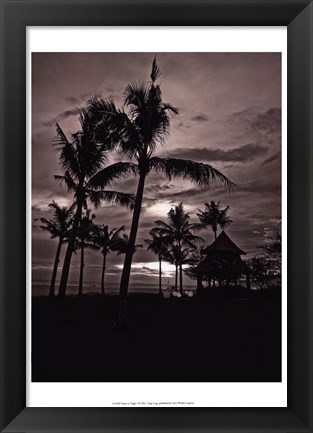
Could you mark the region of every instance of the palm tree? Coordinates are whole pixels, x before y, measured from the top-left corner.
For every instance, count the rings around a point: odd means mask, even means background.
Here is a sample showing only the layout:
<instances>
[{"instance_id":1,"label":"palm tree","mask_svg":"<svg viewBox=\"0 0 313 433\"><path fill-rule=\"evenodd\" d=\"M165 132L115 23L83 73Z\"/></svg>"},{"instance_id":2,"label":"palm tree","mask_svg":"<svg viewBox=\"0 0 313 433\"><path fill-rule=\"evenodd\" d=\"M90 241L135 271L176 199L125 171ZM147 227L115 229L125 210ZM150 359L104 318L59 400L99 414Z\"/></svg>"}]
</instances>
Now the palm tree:
<instances>
[{"instance_id":1,"label":"palm tree","mask_svg":"<svg viewBox=\"0 0 313 433\"><path fill-rule=\"evenodd\" d=\"M102 201L108 202L113 205L120 205L129 208L133 208L134 202L134 196L130 194L104 189L116 181L124 178L135 171L133 164L121 162L116 163L103 168L107 158L108 151L111 149L110 140L103 139L101 145L96 141L94 135L94 126L91 118L87 110L81 110L80 119L81 129L82 130L72 135L72 142L68 140L58 123L56 126L57 132L57 136L55 144L60 152L60 163L65 172L64 175L56 175L55 179L65 183L69 192L73 192L77 203L76 211L64 261L59 290L59 296L64 296L66 292L67 283L72 255L74 250L76 236L82 213L83 208L87 209L87 201L91 202L97 208Z\"/></svg>"},{"instance_id":2,"label":"palm tree","mask_svg":"<svg viewBox=\"0 0 313 433\"><path fill-rule=\"evenodd\" d=\"M58 238L58 244L56 252L54 264L50 286L49 292L49 296L54 296L55 283L56 279L57 271L61 250L63 243L67 240L72 224L73 220L73 216L76 203L73 203L69 208L65 207L60 207L59 204L53 201L47 205L54 209L53 219L48 220L45 218L40 218L40 220L43 225L40 226L41 229L50 233L52 238Z\"/></svg>"},{"instance_id":3,"label":"palm tree","mask_svg":"<svg viewBox=\"0 0 313 433\"><path fill-rule=\"evenodd\" d=\"M173 244L168 250L166 256L166 261L174 265L175 267L175 291L177 291L178 285L178 270L181 256L180 253L178 245Z\"/></svg>"},{"instance_id":4,"label":"palm tree","mask_svg":"<svg viewBox=\"0 0 313 433\"><path fill-rule=\"evenodd\" d=\"M121 238L118 242L118 248L117 255L126 254L126 253L129 248L129 238L127 234L123 234ZM133 251L135 254L138 248L142 248L142 245L140 244L136 244L133 249Z\"/></svg>"},{"instance_id":5,"label":"palm tree","mask_svg":"<svg viewBox=\"0 0 313 433\"><path fill-rule=\"evenodd\" d=\"M217 237L217 231L218 225L223 230L233 222L228 216L227 214L229 207L228 205L225 209L221 209L220 202L211 201L210 203L205 203L205 210L203 211L199 209L199 213L197 215L200 221L204 226L211 226L214 233L215 241Z\"/></svg>"},{"instance_id":6,"label":"palm tree","mask_svg":"<svg viewBox=\"0 0 313 433\"><path fill-rule=\"evenodd\" d=\"M159 293L161 296L162 292L162 267L161 265L162 261L166 256L167 252L167 248L163 237L156 234L151 230L149 233L151 237L151 239L144 240L148 246L147 249L151 251L156 255L157 255L159 262Z\"/></svg>"},{"instance_id":7,"label":"palm tree","mask_svg":"<svg viewBox=\"0 0 313 433\"><path fill-rule=\"evenodd\" d=\"M189 221L190 217L189 213L186 213L182 203L170 209L168 213L168 223L158 220L154 222L158 226L151 231L154 233L164 237L164 241L169 245L177 245L178 249L177 255L179 262L180 292L183 292L182 270L183 260L183 246L193 249L197 249L195 243L204 240L200 237L195 235L194 232L203 228L203 224L196 223L192 225Z\"/></svg>"},{"instance_id":8,"label":"palm tree","mask_svg":"<svg viewBox=\"0 0 313 433\"><path fill-rule=\"evenodd\" d=\"M179 249L179 245L175 244L173 244L167 251L167 252L164 259L175 266L175 291L177 291L178 285L178 271L180 263L185 264L185 263L189 263L189 259L190 255L193 250L188 249L190 248L185 248Z\"/></svg>"},{"instance_id":9,"label":"palm tree","mask_svg":"<svg viewBox=\"0 0 313 433\"><path fill-rule=\"evenodd\" d=\"M82 216L77 232L76 248L80 250L81 255L80 260L79 290L80 297L83 293L83 279L85 260L85 253L84 255L85 248L94 249L92 250L97 250L100 248L94 243L94 238L96 227L93 221L95 218L95 213L90 216L91 210L87 208L86 214Z\"/></svg>"},{"instance_id":10,"label":"palm tree","mask_svg":"<svg viewBox=\"0 0 313 433\"><path fill-rule=\"evenodd\" d=\"M124 93L124 108L118 109L113 101L96 97L89 101L89 108L98 125L97 132L97 138L101 141L106 140L108 128L110 132L110 139L122 152L137 163L137 172L139 177L129 240L129 248L126 252L120 286L120 294L123 314L120 310L120 316L124 314L122 321L126 322L126 297L128 289L132 260L139 222L144 192L145 180L152 170L164 173L170 179L178 176L192 181L198 185L210 185L212 180L217 179L223 182L225 186L231 189L234 185L227 177L210 165L187 160L168 158L153 156L158 146L164 143L169 135L170 125L170 115L177 115L179 110L168 103L163 102L161 90L156 82L161 73L154 57L150 76L151 81L146 87L140 84L128 84Z\"/></svg>"},{"instance_id":11,"label":"palm tree","mask_svg":"<svg viewBox=\"0 0 313 433\"><path fill-rule=\"evenodd\" d=\"M103 256L102 272L101 277L101 291L104 295L105 292L104 287L104 278L105 274L106 264L107 255L114 251L118 253L123 253L126 249L127 244L128 242L127 238L120 236L121 232L126 228L123 226L109 230L108 225L97 225L96 232L95 242L100 248L100 250Z\"/></svg>"},{"instance_id":12,"label":"palm tree","mask_svg":"<svg viewBox=\"0 0 313 433\"><path fill-rule=\"evenodd\" d=\"M206 255L205 250L206 249L204 245L201 245L200 248L190 251L190 254L188 258L188 262L189 266L185 273L191 278L197 280L197 290L203 288L202 279L202 277L197 270L198 265L207 257L207 253ZM210 286L210 280L207 281Z\"/></svg>"}]
</instances>

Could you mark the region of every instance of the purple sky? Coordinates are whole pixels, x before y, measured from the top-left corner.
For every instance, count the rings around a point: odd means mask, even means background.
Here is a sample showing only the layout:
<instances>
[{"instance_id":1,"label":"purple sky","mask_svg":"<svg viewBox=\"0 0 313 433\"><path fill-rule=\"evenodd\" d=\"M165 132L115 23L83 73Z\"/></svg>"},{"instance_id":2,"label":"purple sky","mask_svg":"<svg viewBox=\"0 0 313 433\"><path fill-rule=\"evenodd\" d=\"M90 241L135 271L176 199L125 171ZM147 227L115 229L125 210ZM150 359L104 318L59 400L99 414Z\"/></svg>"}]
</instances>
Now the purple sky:
<instances>
[{"instance_id":1,"label":"purple sky","mask_svg":"<svg viewBox=\"0 0 313 433\"><path fill-rule=\"evenodd\" d=\"M166 144L155 154L194 160L207 163L220 170L238 186L234 194L227 193L219 183L213 184L210 189L200 188L186 181L178 180L170 182L161 175L153 173L147 179L144 200L145 210L141 217L137 243L143 243L156 219L166 219L166 214L172 206L182 201L193 222L197 222L196 211L207 202L213 200L221 202L222 207L230 206L229 215L234 222L226 231L233 241L250 256L257 253L256 247L262 243L264 229L281 218L281 53L158 53L157 57L162 73L160 81L164 100L179 108L180 114L171 120L171 134ZM154 53L34 53L32 57L32 199L33 219L42 216L48 218L52 215L46 204L53 200L63 205L71 203L73 198L53 179L53 175L62 173L58 163L58 154L51 144L55 134L55 123L59 122L64 131L69 134L79 129L78 111L90 97L96 94L113 97L119 107L122 102L121 96L127 83L137 81L148 82ZM56 242L38 228L34 228L32 238L33 280L50 280L56 246ZM142 248L134 256L131 284L142 283L157 284L156 256ZM128 234L131 220L130 212L121 208L105 206L96 211L96 224L104 223L112 227L125 226ZM85 281L100 282L101 256L99 252L86 251ZM119 283L123 257L110 254L106 279L107 284ZM135 192L137 178L115 184L115 190ZM78 280L78 255L73 257L70 280ZM213 232L209 228L199 233L210 244L213 240ZM163 282L173 284L171 269L167 267Z\"/></svg>"}]
</instances>

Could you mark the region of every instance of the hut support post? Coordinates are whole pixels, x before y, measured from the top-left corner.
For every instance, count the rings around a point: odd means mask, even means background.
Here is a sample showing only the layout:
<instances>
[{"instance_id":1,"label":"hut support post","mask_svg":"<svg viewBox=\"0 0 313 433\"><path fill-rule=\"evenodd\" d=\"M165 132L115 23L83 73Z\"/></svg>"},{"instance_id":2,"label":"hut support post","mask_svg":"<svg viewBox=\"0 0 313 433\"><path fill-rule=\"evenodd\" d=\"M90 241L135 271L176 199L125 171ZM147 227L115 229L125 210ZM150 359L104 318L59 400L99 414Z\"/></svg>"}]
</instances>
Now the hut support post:
<instances>
[{"instance_id":1,"label":"hut support post","mask_svg":"<svg viewBox=\"0 0 313 433\"><path fill-rule=\"evenodd\" d=\"M248 272L246 275L246 286L249 291L251 287L250 280L250 275Z\"/></svg>"}]
</instances>

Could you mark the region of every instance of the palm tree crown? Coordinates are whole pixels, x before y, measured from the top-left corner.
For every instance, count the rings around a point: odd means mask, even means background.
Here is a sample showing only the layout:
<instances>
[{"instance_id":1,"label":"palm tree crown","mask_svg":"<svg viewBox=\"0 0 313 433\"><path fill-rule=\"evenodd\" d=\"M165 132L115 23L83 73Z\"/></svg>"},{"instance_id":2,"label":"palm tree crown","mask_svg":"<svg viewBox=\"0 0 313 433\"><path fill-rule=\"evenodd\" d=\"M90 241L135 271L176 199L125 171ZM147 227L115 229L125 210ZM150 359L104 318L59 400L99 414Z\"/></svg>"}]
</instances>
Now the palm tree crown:
<instances>
[{"instance_id":1,"label":"palm tree crown","mask_svg":"<svg viewBox=\"0 0 313 433\"><path fill-rule=\"evenodd\" d=\"M229 207L228 205L225 209L221 209L220 202L211 201L210 203L205 203L205 207L204 211L199 209L199 213L197 215L200 221L204 226L208 226L212 227L216 241L217 234L217 230L218 226L223 230L232 223L232 221L227 214Z\"/></svg>"},{"instance_id":2,"label":"palm tree crown","mask_svg":"<svg viewBox=\"0 0 313 433\"><path fill-rule=\"evenodd\" d=\"M187 246L192 249L196 248L195 242L202 241L203 239L193 234L193 232L201 230L203 228L203 224L196 223L190 224L190 214L185 212L182 202L173 208L171 208L167 215L168 224L160 220L155 221L155 223L158 227L152 229L153 232L163 236L167 243L170 244L175 243Z\"/></svg>"},{"instance_id":3,"label":"palm tree crown","mask_svg":"<svg viewBox=\"0 0 313 433\"><path fill-rule=\"evenodd\" d=\"M123 244L127 241L121 236L121 232L125 230L125 227L123 226L109 230L108 225L101 224L97 226L96 236L95 241L100 248L103 255L107 255L111 252L119 252L122 247L122 243Z\"/></svg>"},{"instance_id":4,"label":"palm tree crown","mask_svg":"<svg viewBox=\"0 0 313 433\"><path fill-rule=\"evenodd\" d=\"M50 233L51 238L62 238L63 241L68 234L72 223L72 220L76 203L73 203L69 208L65 207L66 206L62 207L57 203L53 200L48 206L54 209L53 219L48 220L45 218L40 218L40 221L43 225L40 226L41 229Z\"/></svg>"},{"instance_id":5,"label":"palm tree crown","mask_svg":"<svg viewBox=\"0 0 313 433\"><path fill-rule=\"evenodd\" d=\"M134 203L134 197L133 195L105 189L115 182L135 173L135 168L133 164L125 162L119 162L103 168L108 159L108 154L112 148L108 139L101 144L96 141L94 131L94 125L91 117L87 110L81 110L80 118L81 130L72 135L72 142L68 141L66 136L59 124L56 125L57 135L54 144L60 152L60 163L65 172L65 175L54 175L55 179L65 183L69 191L74 193L77 201L82 202L83 206L87 209L87 199L97 208L102 200L127 207L132 207Z\"/></svg>"},{"instance_id":6,"label":"palm tree crown","mask_svg":"<svg viewBox=\"0 0 313 433\"><path fill-rule=\"evenodd\" d=\"M167 249L164 237L160 236L153 232L151 229L149 233L151 237L150 239L146 239L145 242L147 245L147 249L151 251L156 255L161 258L164 258L167 252Z\"/></svg>"}]
</instances>

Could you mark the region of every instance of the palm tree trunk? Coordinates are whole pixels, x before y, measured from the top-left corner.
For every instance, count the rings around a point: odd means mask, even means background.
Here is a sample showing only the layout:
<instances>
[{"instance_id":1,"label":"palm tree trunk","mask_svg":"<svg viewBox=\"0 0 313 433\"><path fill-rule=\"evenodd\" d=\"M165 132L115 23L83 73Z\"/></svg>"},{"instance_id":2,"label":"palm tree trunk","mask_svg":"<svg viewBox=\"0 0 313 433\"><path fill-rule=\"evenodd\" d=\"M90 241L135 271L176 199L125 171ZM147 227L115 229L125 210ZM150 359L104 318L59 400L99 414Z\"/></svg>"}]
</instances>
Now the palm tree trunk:
<instances>
[{"instance_id":1,"label":"palm tree trunk","mask_svg":"<svg viewBox=\"0 0 313 433\"><path fill-rule=\"evenodd\" d=\"M127 294L132 260L138 227L139 223L141 208L143 197L144 186L146 175L141 175L139 179L137 190L136 197L133 214L132 222L129 239L128 246L125 256L123 270L121 278L120 289L120 295L124 298Z\"/></svg>"},{"instance_id":2,"label":"palm tree trunk","mask_svg":"<svg viewBox=\"0 0 313 433\"><path fill-rule=\"evenodd\" d=\"M179 265L175 264L176 269L175 274L175 291L177 291L178 285L178 266Z\"/></svg>"},{"instance_id":3,"label":"palm tree trunk","mask_svg":"<svg viewBox=\"0 0 313 433\"><path fill-rule=\"evenodd\" d=\"M180 260L179 267L180 284L180 291L181 295L183 293L183 289L182 274L182 259L181 248L181 244L180 240L178 241L179 253Z\"/></svg>"},{"instance_id":4,"label":"palm tree trunk","mask_svg":"<svg viewBox=\"0 0 313 433\"><path fill-rule=\"evenodd\" d=\"M56 253L53 271L51 281L49 292L49 296L54 296L55 283L57 272L57 271L59 260L62 244L62 239L59 239L59 241Z\"/></svg>"},{"instance_id":5,"label":"palm tree trunk","mask_svg":"<svg viewBox=\"0 0 313 433\"><path fill-rule=\"evenodd\" d=\"M182 264L181 262L179 267L180 277L180 293L183 294L183 275L182 268Z\"/></svg>"},{"instance_id":6,"label":"palm tree trunk","mask_svg":"<svg viewBox=\"0 0 313 433\"><path fill-rule=\"evenodd\" d=\"M82 240L81 249L81 253L80 268L79 285L79 296L81 296L83 292L83 280L84 262L84 244Z\"/></svg>"},{"instance_id":7,"label":"palm tree trunk","mask_svg":"<svg viewBox=\"0 0 313 433\"><path fill-rule=\"evenodd\" d=\"M146 174L141 174L139 179L133 213L132 223L130 232L128 245L127 250L125 256L123 269L121 278L120 287L120 303L119 308L118 327L122 327L126 324L127 318L127 305L126 300L128 289L131 267L134 250L139 222L142 203L143 197L144 186L145 182Z\"/></svg>"},{"instance_id":8,"label":"palm tree trunk","mask_svg":"<svg viewBox=\"0 0 313 433\"><path fill-rule=\"evenodd\" d=\"M103 254L103 263L102 268L101 285L101 293L103 294L105 293L104 286L104 279L106 264L106 258L107 254Z\"/></svg>"},{"instance_id":9,"label":"palm tree trunk","mask_svg":"<svg viewBox=\"0 0 313 433\"><path fill-rule=\"evenodd\" d=\"M159 257L159 294L162 295L162 276L161 261L161 257Z\"/></svg>"},{"instance_id":10,"label":"palm tree trunk","mask_svg":"<svg viewBox=\"0 0 313 433\"><path fill-rule=\"evenodd\" d=\"M79 223L81 219L82 209L82 203L78 203L76 212L71 232L67 249L65 256L64 261L59 289L58 296L65 296L66 292L68 278L70 267L72 255L73 254L76 237Z\"/></svg>"}]
</instances>

